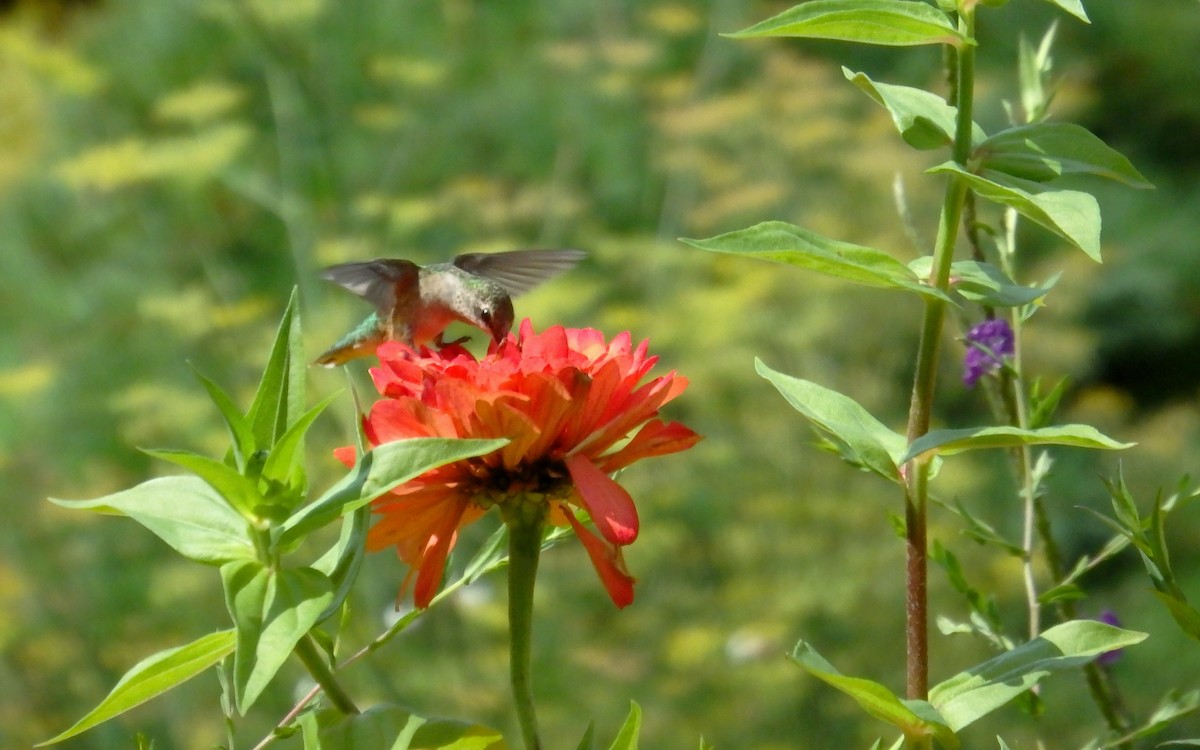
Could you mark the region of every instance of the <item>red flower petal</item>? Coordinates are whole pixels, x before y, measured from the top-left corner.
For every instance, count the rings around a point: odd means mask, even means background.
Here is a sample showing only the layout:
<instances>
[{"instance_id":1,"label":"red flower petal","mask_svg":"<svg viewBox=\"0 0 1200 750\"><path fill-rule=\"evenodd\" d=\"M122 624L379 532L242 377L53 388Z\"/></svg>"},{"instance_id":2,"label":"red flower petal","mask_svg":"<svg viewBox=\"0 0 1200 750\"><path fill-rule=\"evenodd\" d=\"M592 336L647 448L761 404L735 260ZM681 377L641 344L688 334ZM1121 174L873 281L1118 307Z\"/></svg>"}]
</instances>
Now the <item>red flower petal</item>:
<instances>
[{"instance_id":1,"label":"red flower petal","mask_svg":"<svg viewBox=\"0 0 1200 750\"><path fill-rule=\"evenodd\" d=\"M565 462L582 502L597 528L610 543L625 546L636 540L639 526L637 511L632 499L626 490L595 466L589 458L579 453L566 457Z\"/></svg>"},{"instance_id":2,"label":"red flower petal","mask_svg":"<svg viewBox=\"0 0 1200 750\"><path fill-rule=\"evenodd\" d=\"M623 608L631 604L634 598L634 585L636 581L627 571L619 548L608 544L585 528L569 509L561 508L585 549L611 599L618 608Z\"/></svg>"},{"instance_id":3,"label":"red flower petal","mask_svg":"<svg viewBox=\"0 0 1200 750\"><path fill-rule=\"evenodd\" d=\"M668 454L681 451L689 448L701 439L700 435L678 422L665 423L661 420L655 419L643 425L630 441L615 452L596 458L597 467L604 472L610 473L644 458Z\"/></svg>"}]
</instances>

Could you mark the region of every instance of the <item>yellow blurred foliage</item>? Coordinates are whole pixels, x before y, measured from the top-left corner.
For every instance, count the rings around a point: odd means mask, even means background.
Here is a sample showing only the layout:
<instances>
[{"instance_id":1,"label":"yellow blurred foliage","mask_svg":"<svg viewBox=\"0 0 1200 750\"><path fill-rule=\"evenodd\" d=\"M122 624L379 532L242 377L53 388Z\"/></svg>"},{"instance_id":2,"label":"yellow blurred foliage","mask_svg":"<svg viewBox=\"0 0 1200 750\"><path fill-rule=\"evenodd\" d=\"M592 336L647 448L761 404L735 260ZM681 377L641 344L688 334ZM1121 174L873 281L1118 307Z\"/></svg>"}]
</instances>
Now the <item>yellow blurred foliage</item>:
<instances>
[{"instance_id":1,"label":"yellow blurred foliage","mask_svg":"<svg viewBox=\"0 0 1200 750\"><path fill-rule=\"evenodd\" d=\"M13 368L0 370L0 398L7 398L16 399L34 396L42 392L51 385L57 373L57 367L49 362L28 362Z\"/></svg>"},{"instance_id":2,"label":"yellow blurred foliage","mask_svg":"<svg viewBox=\"0 0 1200 750\"><path fill-rule=\"evenodd\" d=\"M272 27L302 25L312 21L327 9L328 4L326 0L242 0L236 3L230 3L225 0L208 0L200 8L209 17L232 23L241 22L243 13L251 15L256 21Z\"/></svg>"},{"instance_id":3,"label":"yellow blurred foliage","mask_svg":"<svg viewBox=\"0 0 1200 750\"><path fill-rule=\"evenodd\" d=\"M367 74L378 83L395 84L413 88L428 88L436 86L444 80L447 74L446 65L440 61L399 55L389 55L374 58L367 63Z\"/></svg>"},{"instance_id":4,"label":"yellow blurred foliage","mask_svg":"<svg viewBox=\"0 0 1200 750\"><path fill-rule=\"evenodd\" d=\"M102 81L102 76L98 71L68 49L47 42L30 27L22 26L0 25L0 61L5 61L23 68L45 79L48 83L64 93L78 95L90 94L98 89Z\"/></svg>"},{"instance_id":5,"label":"yellow blurred foliage","mask_svg":"<svg viewBox=\"0 0 1200 750\"><path fill-rule=\"evenodd\" d=\"M212 127L193 136L161 138L153 140L131 137L114 143L97 146L59 164L55 172L62 180L75 189L111 190L165 178L176 178L191 182L205 181L228 166L250 141L253 131L243 124L225 124Z\"/></svg>"},{"instance_id":6,"label":"yellow blurred foliage","mask_svg":"<svg viewBox=\"0 0 1200 750\"><path fill-rule=\"evenodd\" d=\"M274 301L263 298L249 298L233 304L221 304L214 299L209 287L196 287L144 296L138 300L139 315L148 323L164 326L185 339L197 338L213 331L247 324L261 318L273 309Z\"/></svg>"},{"instance_id":7,"label":"yellow blurred foliage","mask_svg":"<svg viewBox=\"0 0 1200 750\"><path fill-rule=\"evenodd\" d=\"M181 90L175 91L160 99L155 106L155 116L161 120L199 124L223 117L241 105L246 96L244 90L235 85L220 81L203 81Z\"/></svg>"}]
</instances>

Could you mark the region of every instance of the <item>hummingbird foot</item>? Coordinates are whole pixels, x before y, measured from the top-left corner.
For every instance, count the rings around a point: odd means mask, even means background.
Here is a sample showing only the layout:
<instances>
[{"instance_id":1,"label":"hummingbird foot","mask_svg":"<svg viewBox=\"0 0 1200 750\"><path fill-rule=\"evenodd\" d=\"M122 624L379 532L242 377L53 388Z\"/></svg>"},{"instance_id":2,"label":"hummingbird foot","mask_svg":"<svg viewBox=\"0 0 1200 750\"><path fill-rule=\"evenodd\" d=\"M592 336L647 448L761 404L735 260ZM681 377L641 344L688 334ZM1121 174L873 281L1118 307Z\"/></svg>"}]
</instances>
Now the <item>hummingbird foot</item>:
<instances>
[{"instance_id":1,"label":"hummingbird foot","mask_svg":"<svg viewBox=\"0 0 1200 750\"><path fill-rule=\"evenodd\" d=\"M443 334L439 333L432 342L440 349L450 346L455 346L464 344L470 340L470 336L462 336L452 341L448 342L443 340Z\"/></svg>"}]
</instances>

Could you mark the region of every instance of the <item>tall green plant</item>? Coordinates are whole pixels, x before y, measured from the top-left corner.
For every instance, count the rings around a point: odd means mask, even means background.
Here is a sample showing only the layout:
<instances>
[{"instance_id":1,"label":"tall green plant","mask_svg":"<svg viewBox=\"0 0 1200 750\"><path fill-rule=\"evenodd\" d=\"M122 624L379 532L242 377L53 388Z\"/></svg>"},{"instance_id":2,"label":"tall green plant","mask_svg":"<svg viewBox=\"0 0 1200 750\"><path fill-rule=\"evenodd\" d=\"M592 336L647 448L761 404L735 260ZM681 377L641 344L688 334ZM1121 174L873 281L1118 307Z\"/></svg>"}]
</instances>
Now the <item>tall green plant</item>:
<instances>
[{"instance_id":1,"label":"tall green plant","mask_svg":"<svg viewBox=\"0 0 1200 750\"><path fill-rule=\"evenodd\" d=\"M1083 668L1093 697L1106 721L1108 738L1120 737L1129 727L1109 680L1093 663L1098 656L1141 641L1146 635L1075 617L1073 589L1050 527L1041 484L1050 464L1035 452L1040 446L1059 445L1098 450L1130 448L1087 425L1050 423L1064 384L1043 396L1025 374L1021 337L1053 283L1020 282L1016 230L1019 220L1033 222L1100 263L1100 213L1096 199L1063 178L1082 176L1115 180L1137 188L1151 187L1130 162L1081 126L1047 120L1051 94L1049 55L1051 33L1036 50L1022 43L1020 65L1021 103L1009 106L1010 124L990 132L974 120L977 54L987 40L977 32L979 16L1004 3L969 0L810 0L730 36L734 38L797 37L899 47L936 45L945 50L948 90L945 94L873 80L864 73L843 69L847 79L888 111L902 139L915 150L945 152L947 159L926 171L944 184L937 234L929 255L906 263L883 251L826 237L801 227L773 221L710 238L683 240L700 249L784 263L867 286L917 295L923 304L906 432L893 432L846 394L776 371L758 360L755 367L847 462L893 483L903 504L903 533L906 549L906 687L904 699L876 681L842 675L802 640L792 657L812 674L851 696L867 713L898 728L907 748L959 747L959 731L1059 670ZM941 458L986 448L1009 451L1019 479L1025 532L1020 542L1007 542L958 505L969 531L1023 559L1028 601L1028 637L1019 644L999 633L999 620L983 595L970 587L952 555L936 546L936 557L972 603L977 620L967 628L988 636L1004 653L930 687L928 572L931 487ZM946 322L951 314L969 322L964 382L969 388L981 380L997 397L997 424L933 430L937 376L943 359ZM1040 592L1033 568L1040 555L1054 578L1048 592ZM1089 20L1078 0L1050 0L1081 21ZM1000 219L989 226L977 211L977 203L998 205ZM1042 626L1042 609L1053 602L1062 621L1047 629Z\"/></svg>"}]
</instances>

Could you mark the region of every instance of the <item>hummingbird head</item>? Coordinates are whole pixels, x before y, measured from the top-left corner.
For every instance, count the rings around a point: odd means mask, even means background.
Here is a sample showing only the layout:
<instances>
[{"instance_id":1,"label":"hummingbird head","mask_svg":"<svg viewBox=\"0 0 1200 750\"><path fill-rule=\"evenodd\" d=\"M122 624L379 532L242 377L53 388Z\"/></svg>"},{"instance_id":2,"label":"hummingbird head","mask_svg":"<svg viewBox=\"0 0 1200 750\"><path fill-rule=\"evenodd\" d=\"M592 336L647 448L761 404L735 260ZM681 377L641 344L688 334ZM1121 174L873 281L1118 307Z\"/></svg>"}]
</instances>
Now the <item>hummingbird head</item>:
<instances>
[{"instance_id":1,"label":"hummingbird head","mask_svg":"<svg viewBox=\"0 0 1200 750\"><path fill-rule=\"evenodd\" d=\"M491 333L494 342L499 343L506 337L510 330L514 319L514 311L511 299L506 293L483 301L476 310L478 318L477 326Z\"/></svg>"}]
</instances>

